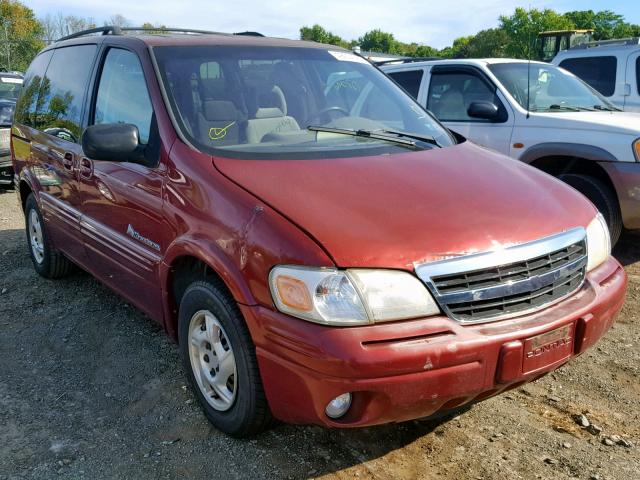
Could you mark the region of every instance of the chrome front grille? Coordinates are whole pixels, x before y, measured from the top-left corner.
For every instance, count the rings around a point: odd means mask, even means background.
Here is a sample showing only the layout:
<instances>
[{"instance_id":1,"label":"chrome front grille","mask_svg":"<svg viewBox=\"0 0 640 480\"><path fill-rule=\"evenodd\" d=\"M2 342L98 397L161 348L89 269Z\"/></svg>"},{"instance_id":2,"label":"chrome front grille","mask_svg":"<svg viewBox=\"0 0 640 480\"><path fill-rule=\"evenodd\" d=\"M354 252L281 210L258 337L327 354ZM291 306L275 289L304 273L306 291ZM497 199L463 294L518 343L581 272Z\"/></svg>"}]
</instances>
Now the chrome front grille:
<instances>
[{"instance_id":1,"label":"chrome front grille","mask_svg":"<svg viewBox=\"0 0 640 480\"><path fill-rule=\"evenodd\" d=\"M463 323L474 323L495 320L542 308L572 293L582 284L586 272L587 258L586 233L583 228L577 228L569 231L533 242L490 252L463 256L416 266L416 273L428 287L444 312L452 318Z\"/></svg>"}]
</instances>

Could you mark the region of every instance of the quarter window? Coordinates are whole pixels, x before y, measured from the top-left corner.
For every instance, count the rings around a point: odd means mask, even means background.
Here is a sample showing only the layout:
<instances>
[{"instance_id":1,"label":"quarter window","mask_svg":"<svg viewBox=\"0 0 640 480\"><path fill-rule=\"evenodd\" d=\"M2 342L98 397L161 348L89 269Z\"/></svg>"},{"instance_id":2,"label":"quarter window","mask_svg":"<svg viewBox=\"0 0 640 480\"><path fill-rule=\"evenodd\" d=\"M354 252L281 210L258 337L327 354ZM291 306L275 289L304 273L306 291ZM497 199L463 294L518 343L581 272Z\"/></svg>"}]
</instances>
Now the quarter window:
<instances>
[{"instance_id":1,"label":"quarter window","mask_svg":"<svg viewBox=\"0 0 640 480\"><path fill-rule=\"evenodd\" d=\"M15 116L15 121L26 126L35 127L35 114L38 101L41 82L54 51L50 50L40 54L33 60L26 73L24 80L21 94L17 102Z\"/></svg>"},{"instance_id":2,"label":"quarter window","mask_svg":"<svg viewBox=\"0 0 640 480\"><path fill-rule=\"evenodd\" d=\"M569 71L584 81L604 96L609 97L613 95L615 91L617 64L617 59L613 56L594 56L590 57L574 58L567 59L562 61L559 66Z\"/></svg>"},{"instance_id":3,"label":"quarter window","mask_svg":"<svg viewBox=\"0 0 640 480\"><path fill-rule=\"evenodd\" d=\"M419 98L418 97L420 85L423 77L423 69L414 70L395 72L390 72L389 76L395 80L401 87L415 99Z\"/></svg>"},{"instance_id":4,"label":"quarter window","mask_svg":"<svg viewBox=\"0 0 640 480\"><path fill-rule=\"evenodd\" d=\"M115 48L108 51L102 71L96 99L94 119L94 124L113 123L129 123L138 127L140 143L148 144L153 114L152 106L141 65L137 56L129 51Z\"/></svg>"},{"instance_id":5,"label":"quarter window","mask_svg":"<svg viewBox=\"0 0 640 480\"><path fill-rule=\"evenodd\" d=\"M474 102L484 101L494 103L502 110L504 109L494 90L484 81L472 73L462 72L458 73L440 73L432 75L428 94L427 107L440 121L488 122L489 121L470 117L467 113L469 106Z\"/></svg>"},{"instance_id":6,"label":"quarter window","mask_svg":"<svg viewBox=\"0 0 640 480\"><path fill-rule=\"evenodd\" d=\"M55 50L40 86L40 96L36 112L37 122L37 128L49 134L68 141L79 142L81 130L81 122L86 86L88 82L96 50L96 45L82 45L78 46L60 48Z\"/></svg>"}]
</instances>

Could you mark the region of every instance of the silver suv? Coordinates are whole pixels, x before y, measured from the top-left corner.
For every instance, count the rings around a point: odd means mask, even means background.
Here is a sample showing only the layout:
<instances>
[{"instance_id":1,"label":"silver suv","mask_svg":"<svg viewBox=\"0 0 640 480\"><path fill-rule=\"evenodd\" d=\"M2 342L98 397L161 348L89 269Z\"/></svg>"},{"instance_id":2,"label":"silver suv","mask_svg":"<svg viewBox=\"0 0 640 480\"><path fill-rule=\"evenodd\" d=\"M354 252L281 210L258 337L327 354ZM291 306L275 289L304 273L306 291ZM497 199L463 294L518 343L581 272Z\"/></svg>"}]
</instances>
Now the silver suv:
<instances>
[{"instance_id":1,"label":"silver suv","mask_svg":"<svg viewBox=\"0 0 640 480\"><path fill-rule=\"evenodd\" d=\"M626 111L640 112L640 37L631 39L611 40L592 42L578 45L570 49L559 52L552 62L579 77L596 90L616 106Z\"/></svg>"}]
</instances>

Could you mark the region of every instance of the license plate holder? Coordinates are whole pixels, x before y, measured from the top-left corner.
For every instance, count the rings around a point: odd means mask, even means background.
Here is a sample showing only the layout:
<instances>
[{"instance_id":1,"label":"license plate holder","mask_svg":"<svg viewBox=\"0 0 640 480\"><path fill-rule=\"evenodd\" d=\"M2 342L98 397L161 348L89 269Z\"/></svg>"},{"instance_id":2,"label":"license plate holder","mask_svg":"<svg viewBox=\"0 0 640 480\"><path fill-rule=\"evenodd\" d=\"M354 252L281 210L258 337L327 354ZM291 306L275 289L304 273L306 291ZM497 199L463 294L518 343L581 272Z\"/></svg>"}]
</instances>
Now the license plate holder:
<instances>
[{"instance_id":1,"label":"license plate holder","mask_svg":"<svg viewBox=\"0 0 640 480\"><path fill-rule=\"evenodd\" d=\"M573 353L574 334L575 324L571 323L547 332L528 338L524 340L523 373L529 374L545 368L568 358Z\"/></svg>"}]
</instances>

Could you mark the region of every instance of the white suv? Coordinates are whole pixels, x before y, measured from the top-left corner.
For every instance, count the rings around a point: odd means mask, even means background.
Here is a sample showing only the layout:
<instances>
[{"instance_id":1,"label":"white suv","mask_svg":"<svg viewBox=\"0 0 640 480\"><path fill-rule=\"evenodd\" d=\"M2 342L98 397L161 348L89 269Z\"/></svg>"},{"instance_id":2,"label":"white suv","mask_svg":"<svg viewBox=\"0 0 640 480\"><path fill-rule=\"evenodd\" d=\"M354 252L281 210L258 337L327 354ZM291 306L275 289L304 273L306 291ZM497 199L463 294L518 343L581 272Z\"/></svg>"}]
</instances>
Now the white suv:
<instances>
[{"instance_id":1,"label":"white suv","mask_svg":"<svg viewBox=\"0 0 640 480\"><path fill-rule=\"evenodd\" d=\"M568 50L562 51L551 62L573 73L599 92L612 103L623 110L640 112L640 38L633 39L611 40L587 43L578 45Z\"/></svg>"},{"instance_id":2,"label":"white suv","mask_svg":"<svg viewBox=\"0 0 640 480\"><path fill-rule=\"evenodd\" d=\"M609 225L613 243L618 239L623 227L640 230L640 114L621 112L576 76L551 64L508 59L467 59L416 62L400 61L382 64L381 68L449 128L475 142L530 164L559 178L585 194L604 215Z\"/></svg>"}]
</instances>

